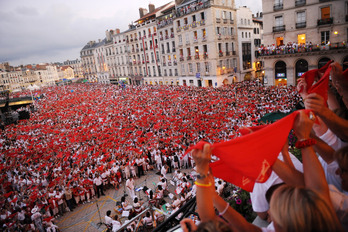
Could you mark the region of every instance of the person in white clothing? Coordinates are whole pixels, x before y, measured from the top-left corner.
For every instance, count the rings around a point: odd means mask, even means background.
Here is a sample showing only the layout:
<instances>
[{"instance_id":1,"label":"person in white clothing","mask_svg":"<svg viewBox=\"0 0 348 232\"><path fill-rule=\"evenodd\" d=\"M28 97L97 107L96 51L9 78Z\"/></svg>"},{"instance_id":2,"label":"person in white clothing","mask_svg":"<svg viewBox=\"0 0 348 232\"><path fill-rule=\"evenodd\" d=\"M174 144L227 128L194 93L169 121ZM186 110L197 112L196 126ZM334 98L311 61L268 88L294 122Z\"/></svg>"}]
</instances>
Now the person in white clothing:
<instances>
[{"instance_id":1,"label":"person in white clothing","mask_svg":"<svg viewBox=\"0 0 348 232\"><path fill-rule=\"evenodd\" d=\"M126 186L130 195L130 196L133 200L135 196L134 187L134 180L131 176L126 182Z\"/></svg>"}]
</instances>

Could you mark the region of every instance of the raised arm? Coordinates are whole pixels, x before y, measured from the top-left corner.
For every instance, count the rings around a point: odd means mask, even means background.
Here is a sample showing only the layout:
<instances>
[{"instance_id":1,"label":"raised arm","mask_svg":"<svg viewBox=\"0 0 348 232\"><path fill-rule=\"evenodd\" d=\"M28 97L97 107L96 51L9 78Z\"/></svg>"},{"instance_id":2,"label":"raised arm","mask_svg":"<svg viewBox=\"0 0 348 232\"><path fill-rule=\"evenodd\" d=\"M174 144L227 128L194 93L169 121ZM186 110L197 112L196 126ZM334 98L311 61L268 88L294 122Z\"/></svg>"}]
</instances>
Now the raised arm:
<instances>
[{"instance_id":1,"label":"raised arm","mask_svg":"<svg viewBox=\"0 0 348 232\"><path fill-rule=\"evenodd\" d=\"M308 109L313 110L315 114L319 115L320 117L331 131L337 135L340 138L346 141L348 141L348 121L338 116L328 108L325 105L324 99L319 95L315 93L311 93L306 97L305 104L306 109Z\"/></svg>"},{"instance_id":2,"label":"raised arm","mask_svg":"<svg viewBox=\"0 0 348 232\"><path fill-rule=\"evenodd\" d=\"M322 195L331 206L331 200L330 200L328 184L327 184L324 171L316 155L312 146L304 146L301 150L302 156L304 175L304 179L305 187L313 190ZM297 137L299 141L306 140L310 139L310 134L314 121L309 118L304 111L301 111L294 123L294 130Z\"/></svg>"}]
</instances>

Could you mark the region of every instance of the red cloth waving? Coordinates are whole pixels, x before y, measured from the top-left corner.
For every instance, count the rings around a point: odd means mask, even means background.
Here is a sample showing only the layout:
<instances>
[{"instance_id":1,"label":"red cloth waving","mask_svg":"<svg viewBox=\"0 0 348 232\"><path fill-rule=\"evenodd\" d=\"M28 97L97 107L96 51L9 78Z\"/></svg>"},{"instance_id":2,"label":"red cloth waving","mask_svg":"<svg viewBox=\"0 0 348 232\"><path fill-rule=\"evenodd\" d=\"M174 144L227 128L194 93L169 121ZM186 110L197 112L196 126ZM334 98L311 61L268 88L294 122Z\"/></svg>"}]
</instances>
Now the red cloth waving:
<instances>
[{"instance_id":1,"label":"red cloth waving","mask_svg":"<svg viewBox=\"0 0 348 232\"><path fill-rule=\"evenodd\" d=\"M303 74L301 78L304 78L306 82L307 86L307 92L308 94L312 93L316 93L320 95L324 98L325 102L327 102L328 96L328 87L329 79L331 68L330 64L334 61L331 60L330 61L326 63L323 67L319 69L315 69L308 71L307 72ZM319 73L324 73L324 74L320 79L319 78ZM318 80L315 84L313 84L316 79L320 80Z\"/></svg>"},{"instance_id":2,"label":"red cloth waving","mask_svg":"<svg viewBox=\"0 0 348 232\"><path fill-rule=\"evenodd\" d=\"M300 111L295 111L295 112L283 118L276 122L254 132L226 142L217 143L212 145L212 151L213 155L217 156L220 160L211 164L212 174L215 176L240 187L247 191L252 191L255 182L263 183L268 179L271 173L271 167L276 160L287 138L289 133L293 126L294 121L299 112ZM190 148L187 152L193 149L203 149L203 147L206 142L201 141L196 145ZM309 109L305 111L309 114Z\"/></svg>"}]
</instances>

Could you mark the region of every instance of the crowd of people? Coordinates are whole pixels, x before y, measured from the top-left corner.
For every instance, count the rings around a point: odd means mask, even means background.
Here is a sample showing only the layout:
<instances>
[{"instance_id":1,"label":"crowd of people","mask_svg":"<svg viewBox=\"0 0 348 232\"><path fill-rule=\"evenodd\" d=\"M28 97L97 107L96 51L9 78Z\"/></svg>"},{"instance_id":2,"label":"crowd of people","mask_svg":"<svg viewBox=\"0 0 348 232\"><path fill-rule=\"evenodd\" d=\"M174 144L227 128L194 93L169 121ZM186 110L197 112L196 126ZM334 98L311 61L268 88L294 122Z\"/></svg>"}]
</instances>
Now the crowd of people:
<instances>
[{"instance_id":1,"label":"crowd of people","mask_svg":"<svg viewBox=\"0 0 348 232\"><path fill-rule=\"evenodd\" d=\"M125 89L111 85L76 84L65 87L48 87L32 94L45 96L34 103L36 109L29 120L21 121L17 124L6 127L1 133L0 138L1 166L1 217L4 227L9 228L25 227L25 231L32 223L31 216L35 210L41 213L43 218L49 222L54 218L75 207L103 194L103 185L111 183L117 188L120 182L142 174L141 170L146 171L151 163L156 168L160 168L165 164L176 169L180 164L187 167L191 161L188 156L181 158L186 148L201 139L213 142L224 141L236 136L238 127L255 125L263 114L279 110L286 112L292 109L299 99L294 87L284 88L262 86L256 82L245 82L217 89L174 86L129 86ZM46 228L52 224L45 223Z\"/></svg>"},{"instance_id":2,"label":"crowd of people","mask_svg":"<svg viewBox=\"0 0 348 232\"><path fill-rule=\"evenodd\" d=\"M305 52L309 52L313 51L313 46L312 42L308 42L304 43L290 42L286 44L277 45L274 44L270 45L261 45L258 49L258 54L262 56L271 55L285 54L289 54ZM319 45L315 45L316 48Z\"/></svg>"},{"instance_id":3,"label":"crowd of people","mask_svg":"<svg viewBox=\"0 0 348 232\"><path fill-rule=\"evenodd\" d=\"M296 146L302 153L302 164L288 152L288 141L278 144L274 142L271 146L279 146L283 148L271 155L277 158L270 166L272 171L265 182L256 182L251 193L253 209L262 218L270 222L268 227L261 228L249 223L220 197L215 193L213 185L214 179L209 165L217 145L207 143L202 146L195 145L192 156L196 164L196 169L200 176L196 181L197 209L201 222L198 226L189 219L184 219L181 223L183 231L301 231L348 231L348 184L348 148L347 144L348 136L347 104L348 96L348 70L343 71L339 64L330 62L319 70L312 70L301 78L298 83L297 88L303 100L306 110L297 111L275 124L280 127L284 124L291 124L297 139ZM262 135L262 128L256 137L251 135L258 133L249 128L248 138L254 141L248 141L249 146L254 143L256 138L260 139ZM282 136L282 133L288 134L289 130L280 133L275 131L275 127L267 126L274 131L274 136ZM237 170L230 170L232 176L240 174ZM264 164L270 158L265 156L261 158ZM237 148L238 144L232 144L229 148ZM219 212L219 216L215 212L215 208ZM249 157L252 154L244 154ZM328 82L330 76L332 81Z\"/></svg>"},{"instance_id":4,"label":"crowd of people","mask_svg":"<svg viewBox=\"0 0 348 232\"><path fill-rule=\"evenodd\" d=\"M0 200L1 208L0 220L4 230L41 231L55 231L57 227L53 219L76 207L104 194L105 186L112 186L117 189L121 183L125 184L132 199L136 199L132 179L144 175L152 167L159 170L165 179L166 172L161 169L176 169L175 173L180 189L176 194L176 198L186 198L180 194L187 184L177 169L181 167L191 167L194 162L191 156L183 155L188 147L202 140L212 143L230 140L240 135L238 128L256 126L263 115L275 111L290 112L301 99L295 87L266 87L257 82L243 82L218 88L201 88L181 86L128 86L124 88L112 85L88 84L74 84L64 87L48 87L33 93L44 97L35 102L36 111L32 113L30 120L24 120L1 131L0 140L0 148L1 162L0 166L1 190ZM198 194L200 187L190 186L185 194ZM151 194L158 198L166 188L162 186L157 193ZM174 200L172 204L174 208L181 204Z\"/></svg>"}]
</instances>

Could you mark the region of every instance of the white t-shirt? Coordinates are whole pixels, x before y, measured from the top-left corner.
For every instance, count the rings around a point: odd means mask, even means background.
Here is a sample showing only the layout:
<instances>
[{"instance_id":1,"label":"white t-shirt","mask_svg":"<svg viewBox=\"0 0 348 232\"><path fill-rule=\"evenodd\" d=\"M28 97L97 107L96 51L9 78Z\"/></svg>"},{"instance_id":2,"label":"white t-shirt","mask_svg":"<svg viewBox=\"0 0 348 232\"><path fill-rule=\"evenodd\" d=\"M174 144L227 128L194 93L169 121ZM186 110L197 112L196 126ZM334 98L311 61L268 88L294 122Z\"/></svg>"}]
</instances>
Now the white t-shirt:
<instances>
[{"instance_id":1,"label":"white t-shirt","mask_svg":"<svg viewBox=\"0 0 348 232\"><path fill-rule=\"evenodd\" d=\"M113 220L111 217L107 216L105 216L105 224L111 225Z\"/></svg>"},{"instance_id":2,"label":"white t-shirt","mask_svg":"<svg viewBox=\"0 0 348 232\"><path fill-rule=\"evenodd\" d=\"M250 194L251 199L252 203L252 207L255 212L265 212L269 209L269 205L266 199L265 195L267 191L271 186L284 182L276 173L272 171L272 172L269 178L266 182L262 183L255 183L253 190ZM303 172L303 169L302 164L293 154L289 153L291 159L296 169L302 172ZM278 157L281 160L283 160L283 157L281 153L280 153Z\"/></svg>"}]
</instances>

